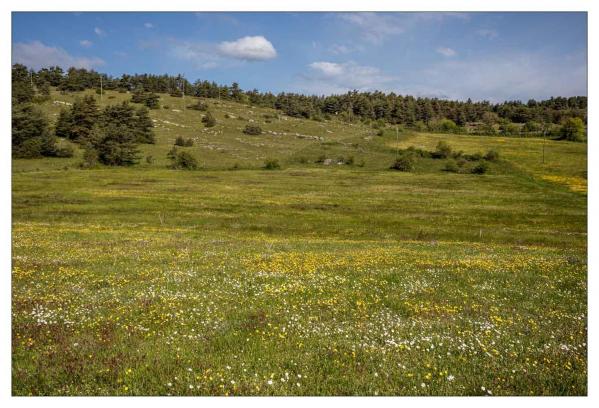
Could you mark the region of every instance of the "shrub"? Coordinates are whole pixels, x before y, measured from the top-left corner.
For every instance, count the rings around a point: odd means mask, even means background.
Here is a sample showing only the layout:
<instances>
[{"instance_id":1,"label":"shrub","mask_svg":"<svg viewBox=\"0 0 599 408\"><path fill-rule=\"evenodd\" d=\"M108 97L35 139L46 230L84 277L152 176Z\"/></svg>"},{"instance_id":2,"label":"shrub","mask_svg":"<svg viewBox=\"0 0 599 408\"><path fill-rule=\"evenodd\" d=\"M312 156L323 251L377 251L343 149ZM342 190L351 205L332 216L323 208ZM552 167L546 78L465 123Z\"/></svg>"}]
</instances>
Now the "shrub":
<instances>
[{"instance_id":1,"label":"shrub","mask_svg":"<svg viewBox=\"0 0 599 408\"><path fill-rule=\"evenodd\" d=\"M89 144L85 146L85 147L83 155L83 159L80 165L81 168L92 168L97 166L98 164L98 152Z\"/></svg>"},{"instance_id":2,"label":"shrub","mask_svg":"<svg viewBox=\"0 0 599 408\"><path fill-rule=\"evenodd\" d=\"M365 166L365 162L364 160L360 160L357 165L359 167L363 167Z\"/></svg>"},{"instance_id":3,"label":"shrub","mask_svg":"<svg viewBox=\"0 0 599 408\"><path fill-rule=\"evenodd\" d=\"M280 169L280 165L277 159L268 159L264 161L264 166L263 168L267 170L273 170Z\"/></svg>"},{"instance_id":4,"label":"shrub","mask_svg":"<svg viewBox=\"0 0 599 408\"><path fill-rule=\"evenodd\" d=\"M580 118L568 118L562 125L559 130L559 135L560 139L571 141L584 141L585 132L585 128L584 123Z\"/></svg>"},{"instance_id":5,"label":"shrub","mask_svg":"<svg viewBox=\"0 0 599 408\"><path fill-rule=\"evenodd\" d=\"M425 158L429 158L433 155L431 153L425 150L418 148L415 147L415 146L411 146L406 149L405 148L405 152L416 156Z\"/></svg>"},{"instance_id":6,"label":"shrub","mask_svg":"<svg viewBox=\"0 0 599 408\"><path fill-rule=\"evenodd\" d=\"M483 174L487 172L488 170L488 165L486 162L482 161L480 161L476 166L472 168L471 173L474 174Z\"/></svg>"},{"instance_id":7,"label":"shrub","mask_svg":"<svg viewBox=\"0 0 599 408\"><path fill-rule=\"evenodd\" d=\"M189 138L185 141L185 146L188 147L189 147L193 146L194 142L193 139Z\"/></svg>"},{"instance_id":8,"label":"shrub","mask_svg":"<svg viewBox=\"0 0 599 408\"><path fill-rule=\"evenodd\" d=\"M168 105L163 105L163 109L170 109L170 106Z\"/></svg>"},{"instance_id":9,"label":"shrub","mask_svg":"<svg viewBox=\"0 0 599 408\"><path fill-rule=\"evenodd\" d=\"M390 168L396 170L405 172L409 172L414 170L415 166L415 160L413 155L405 154L398 157L395 161Z\"/></svg>"},{"instance_id":10,"label":"shrub","mask_svg":"<svg viewBox=\"0 0 599 408\"><path fill-rule=\"evenodd\" d=\"M174 145L177 146L185 146L185 140L182 136L178 136L175 141Z\"/></svg>"},{"instance_id":11,"label":"shrub","mask_svg":"<svg viewBox=\"0 0 599 408\"><path fill-rule=\"evenodd\" d=\"M492 149L488 151L484 157L485 160L491 161L495 161L499 160L499 153L495 150Z\"/></svg>"},{"instance_id":12,"label":"shrub","mask_svg":"<svg viewBox=\"0 0 599 408\"><path fill-rule=\"evenodd\" d=\"M243 133L250 135L258 135L262 134L262 130L259 126L255 125L246 125L243 131Z\"/></svg>"},{"instance_id":13,"label":"shrub","mask_svg":"<svg viewBox=\"0 0 599 408\"><path fill-rule=\"evenodd\" d=\"M320 164L324 163L325 159L326 161L326 156L324 155L320 155L315 162L315 163Z\"/></svg>"},{"instance_id":14,"label":"shrub","mask_svg":"<svg viewBox=\"0 0 599 408\"><path fill-rule=\"evenodd\" d=\"M344 163L347 165L353 165L354 163L354 158L355 157L351 156L347 158Z\"/></svg>"},{"instance_id":15,"label":"shrub","mask_svg":"<svg viewBox=\"0 0 599 408\"><path fill-rule=\"evenodd\" d=\"M225 119L230 119L231 117L227 112L224 116Z\"/></svg>"},{"instance_id":16,"label":"shrub","mask_svg":"<svg viewBox=\"0 0 599 408\"><path fill-rule=\"evenodd\" d=\"M384 129L379 129L376 134L378 136L384 136L385 132L384 133Z\"/></svg>"},{"instance_id":17,"label":"shrub","mask_svg":"<svg viewBox=\"0 0 599 408\"><path fill-rule=\"evenodd\" d=\"M146 155L146 163L151 164L153 164L154 163L154 159L152 155L148 155L147 157Z\"/></svg>"},{"instance_id":18,"label":"shrub","mask_svg":"<svg viewBox=\"0 0 599 408\"><path fill-rule=\"evenodd\" d=\"M172 162L170 166L172 169L195 170L198 168L198 163L195 157L189 153L185 151L177 151L175 147L167 154L167 158Z\"/></svg>"},{"instance_id":19,"label":"shrub","mask_svg":"<svg viewBox=\"0 0 599 408\"><path fill-rule=\"evenodd\" d=\"M191 106L190 108L194 110L203 111L208 111L208 105L205 103L201 101L198 101L196 104Z\"/></svg>"},{"instance_id":20,"label":"shrub","mask_svg":"<svg viewBox=\"0 0 599 408\"><path fill-rule=\"evenodd\" d=\"M462 156L468 161L479 161L483 159L483 155L479 152L472 154Z\"/></svg>"},{"instance_id":21,"label":"shrub","mask_svg":"<svg viewBox=\"0 0 599 408\"><path fill-rule=\"evenodd\" d=\"M452 152L451 148L447 143L443 141L439 141L436 147L435 153L434 151L431 157L436 158L440 158L444 159L450 157Z\"/></svg>"},{"instance_id":22,"label":"shrub","mask_svg":"<svg viewBox=\"0 0 599 408\"><path fill-rule=\"evenodd\" d=\"M13 155L18 158L37 158L42 157L42 139L39 137L35 137L33 138L27 139L18 146L13 146Z\"/></svg>"},{"instance_id":23,"label":"shrub","mask_svg":"<svg viewBox=\"0 0 599 408\"><path fill-rule=\"evenodd\" d=\"M207 111L203 118L202 119L202 123L206 124L205 125L205 127L214 127L216 124L216 120L212 114L211 112Z\"/></svg>"},{"instance_id":24,"label":"shrub","mask_svg":"<svg viewBox=\"0 0 599 408\"><path fill-rule=\"evenodd\" d=\"M504 120L500 125L499 129L501 134L506 135L515 135L519 134L520 129L519 129L518 125L517 125L513 123L508 120Z\"/></svg>"},{"instance_id":25,"label":"shrub","mask_svg":"<svg viewBox=\"0 0 599 408\"><path fill-rule=\"evenodd\" d=\"M443 170L447 172L459 173L459 167L455 160L451 159L449 159L445 165L444 169Z\"/></svg>"},{"instance_id":26,"label":"shrub","mask_svg":"<svg viewBox=\"0 0 599 408\"><path fill-rule=\"evenodd\" d=\"M74 151L72 147L68 145L65 146L57 148L55 153L56 157L67 158L73 157L74 153Z\"/></svg>"},{"instance_id":27,"label":"shrub","mask_svg":"<svg viewBox=\"0 0 599 408\"><path fill-rule=\"evenodd\" d=\"M447 133L457 133L460 131L460 127L453 121L449 119L442 119L437 121L431 121L428 126L431 131L435 131Z\"/></svg>"}]
</instances>

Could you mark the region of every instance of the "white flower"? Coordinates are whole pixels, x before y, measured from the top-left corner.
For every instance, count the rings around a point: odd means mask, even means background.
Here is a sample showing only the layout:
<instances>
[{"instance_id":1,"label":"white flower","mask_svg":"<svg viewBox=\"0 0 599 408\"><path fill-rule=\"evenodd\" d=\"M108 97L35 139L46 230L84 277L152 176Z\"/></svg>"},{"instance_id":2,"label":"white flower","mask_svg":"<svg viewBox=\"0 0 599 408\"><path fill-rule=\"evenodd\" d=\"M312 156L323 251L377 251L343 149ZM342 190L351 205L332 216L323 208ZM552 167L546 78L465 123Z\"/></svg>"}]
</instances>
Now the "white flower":
<instances>
[{"instance_id":1,"label":"white flower","mask_svg":"<svg viewBox=\"0 0 599 408\"><path fill-rule=\"evenodd\" d=\"M267 382L270 386L271 384L272 386L273 382L272 380L268 380Z\"/></svg>"},{"instance_id":2,"label":"white flower","mask_svg":"<svg viewBox=\"0 0 599 408\"><path fill-rule=\"evenodd\" d=\"M172 386L172 383L168 382L170 383L167 383L167 386L170 387Z\"/></svg>"},{"instance_id":3,"label":"white flower","mask_svg":"<svg viewBox=\"0 0 599 408\"><path fill-rule=\"evenodd\" d=\"M421 387L424 388L426 387L426 385L423 381L423 383L421 383Z\"/></svg>"},{"instance_id":4,"label":"white flower","mask_svg":"<svg viewBox=\"0 0 599 408\"><path fill-rule=\"evenodd\" d=\"M486 391L486 388L483 386L481 386L481 390L484 391Z\"/></svg>"},{"instance_id":5,"label":"white flower","mask_svg":"<svg viewBox=\"0 0 599 408\"><path fill-rule=\"evenodd\" d=\"M190 384L189 387L189 389L193 389L194 387L194 386Z\"/></svg>"},{"instance_id":6,"label":"white flower","mask_svg":"<svg viewBox=\"0 0 599 408\"><path fill-rule=\"evenodd\" d=\"M235 384L235 381L233 380L231 380L231 384Z\"/></svg>"},{"instance_id":7,"label":"white flower","mask_svg":"<svg viewBox=\"0 0 599 408\"><path fill-rule=\"evenodd\" d=\"M450 376L447 376L447 380L451 382L452 381L456 378L452 375L448 375Z\"/></svg>"}]
</instances>

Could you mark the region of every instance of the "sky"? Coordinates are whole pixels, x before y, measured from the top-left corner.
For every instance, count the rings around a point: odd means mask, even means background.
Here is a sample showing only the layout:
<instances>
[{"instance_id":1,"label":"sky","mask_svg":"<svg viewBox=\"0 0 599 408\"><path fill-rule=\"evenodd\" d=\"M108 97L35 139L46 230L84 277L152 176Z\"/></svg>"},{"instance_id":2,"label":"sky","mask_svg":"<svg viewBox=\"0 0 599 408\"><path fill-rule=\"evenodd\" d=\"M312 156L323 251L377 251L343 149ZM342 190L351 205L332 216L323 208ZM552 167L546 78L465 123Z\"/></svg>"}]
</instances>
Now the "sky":
<instances>
[{"instance_id":1,"label":"sky","mask_svg":"<svg viewBox=\"0 0 599 408\"><path fill-rule=\"evenodd\" d=\"M227 13L166 13L150 12L128 13L30 13L14 12L12 16L12 61L37 69L44 66L81 67L117 76L125 73L182 74L192 82L197 79L213 81L222 84L238 83L242 89L277 92L296 92L320 95L343 93L349 90L394 92L399 94L464 100L468 98L496 102L511 100L545 99L554 96L587 95L587 14L574 12L558 13L448 13L444 12L400 13L265 13L261 12Z\"/></svg>"}]
</instances>

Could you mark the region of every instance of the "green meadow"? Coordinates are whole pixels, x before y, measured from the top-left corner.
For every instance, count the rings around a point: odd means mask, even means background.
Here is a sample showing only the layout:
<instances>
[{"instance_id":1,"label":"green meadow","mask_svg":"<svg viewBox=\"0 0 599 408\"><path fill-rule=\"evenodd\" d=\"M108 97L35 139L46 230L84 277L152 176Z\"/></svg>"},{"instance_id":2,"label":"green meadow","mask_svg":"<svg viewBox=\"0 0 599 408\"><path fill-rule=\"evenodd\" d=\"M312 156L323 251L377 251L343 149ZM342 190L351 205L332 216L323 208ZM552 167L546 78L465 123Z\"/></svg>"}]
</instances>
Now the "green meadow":
<instances>
[{"instance_id":1,"label":"green meadow","mask_svg":"<svg viewBox=\"0 0 599 408\"><path fill-rule=\"evenodd\" d=\"M155 125L156 145L142 145L140 164L126 168L79 169L82 152L77 149L74 158L15 159L12 165L12 395L587 395L587 144L528 138L419 133L386 128L381 136L370 126L333 119L320 121L291 118L273 110L206 98L217 125L206 129L200 121L204 113L187 108L198 100L161 95L162 108L149 111ZM412 146L432 151L440 140L468 154L496 150L500 156L484 174L444 172L445 160L419 158L412 173L389 170L399 150ZM194 139L193 147L180 147L194 155L201 165L197 171L170 170L166 156L178 136ZM60 109L76 97L55 92L41 107L55 121ZM130 99L129 94L106 91L99 106ZM260 125L264 134L253 136L241 132L247 124ZM280 170L262 169L268 159L279 160Z\"/></svg>"}]
</instances>

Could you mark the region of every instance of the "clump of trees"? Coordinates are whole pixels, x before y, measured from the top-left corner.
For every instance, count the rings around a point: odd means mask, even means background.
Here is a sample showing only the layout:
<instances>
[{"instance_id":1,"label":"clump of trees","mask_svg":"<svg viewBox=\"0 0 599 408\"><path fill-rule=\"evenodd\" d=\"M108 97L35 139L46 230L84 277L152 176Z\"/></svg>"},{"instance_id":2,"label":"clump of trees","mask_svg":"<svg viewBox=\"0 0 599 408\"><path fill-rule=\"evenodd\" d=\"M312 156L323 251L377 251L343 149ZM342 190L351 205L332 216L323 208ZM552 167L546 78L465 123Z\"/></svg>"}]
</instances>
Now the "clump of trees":
<instances>
[{"instance_id":1,"label":"clump of trees","mask_svg":"<svg viewBox=\"0 0 599 408\"><path fill-rule=\"evenodd\" d=\"M12 118L11 122L12 134L12 156L18 158L59 157L69 157L73 155L73 150L69 146L59 147L56 138L50 129L47 116L33 103L37 93L47 91L34 86L33 73L29 71L22 65L17 64L12 67Z\"/></svg>"},{"instance_id":2,"label":"clump of trees","mask_svg":"<svg viewBox=\"0 0 599 408\"><path fill-rule=\"evenodd\" d=\"M489 150L486 154L477 153L471 154L465 154L461 151L454 151L448 143L444 141L439 141L434 151L428 151L411 146L406 149L396 151L398 156L391 166L391 169L408 172L414 170L419 159L426 158L437 160L444 160L445 164L441 170L454 173L462 173L483 174L488 171L490 162L497 162L500 158L499 152L493 149ZM469 161L472 165L466 166Z\"/></svg>"},{"instance_id":3,"label":"clump of trees","mask_svg":"<svg viewBox=\"0 0 599 408\"><path fill-rule=\"evenodd\" d=\"M562 124L559 130L559 138L564 140L580 142L585 140L585 126L583 121L579 118L569 118Z\"/></svg>"},{"instance_id":4,"label":"clump of trees","mask_svg":"<svg viewBox=\"0 0 599 408\"><path fill-rule=\"evenodd\" d=\"M103 110L99 110L94 96L87 96L75 101L70 109L61 111L56 125L55 132L57 136L64 137L78 143L85 149L84 158L85 167L89 167L98 162L106 165L125 166L135 164L139 161L139 155L138 144L145 143L151 144L155 142L152 119L150 119L148 109L144 106L136 108L127 102L106 106Z\"/></svg>"}]
</instances>

